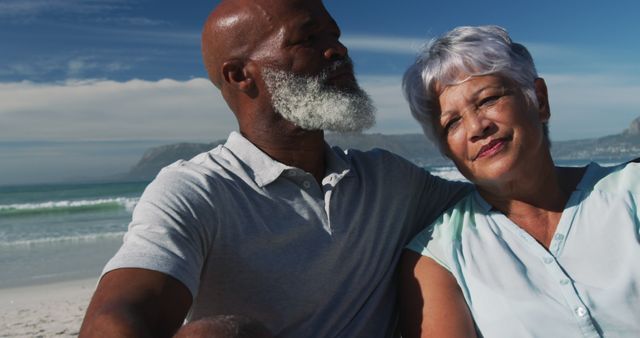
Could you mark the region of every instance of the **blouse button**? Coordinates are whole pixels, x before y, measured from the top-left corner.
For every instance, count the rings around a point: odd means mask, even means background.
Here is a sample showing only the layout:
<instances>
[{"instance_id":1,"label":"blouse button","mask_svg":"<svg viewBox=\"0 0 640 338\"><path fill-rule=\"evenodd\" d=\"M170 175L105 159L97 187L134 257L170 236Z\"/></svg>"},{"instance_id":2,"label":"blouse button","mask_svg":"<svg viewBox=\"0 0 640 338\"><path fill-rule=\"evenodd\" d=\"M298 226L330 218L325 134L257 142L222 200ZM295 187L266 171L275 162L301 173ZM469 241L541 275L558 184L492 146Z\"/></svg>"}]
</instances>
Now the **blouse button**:
<instances>
[{"instance_id":1,"label":"blouse button","mask_svg":"<svg viewBox=\"0 0 640 338\"><path fill-rule=\"evenodd\" d=\"M587 312L585 308L581 306L575 309L575 311L578 317L583 317L585 316Z\"/></svg>"}]
</instances>

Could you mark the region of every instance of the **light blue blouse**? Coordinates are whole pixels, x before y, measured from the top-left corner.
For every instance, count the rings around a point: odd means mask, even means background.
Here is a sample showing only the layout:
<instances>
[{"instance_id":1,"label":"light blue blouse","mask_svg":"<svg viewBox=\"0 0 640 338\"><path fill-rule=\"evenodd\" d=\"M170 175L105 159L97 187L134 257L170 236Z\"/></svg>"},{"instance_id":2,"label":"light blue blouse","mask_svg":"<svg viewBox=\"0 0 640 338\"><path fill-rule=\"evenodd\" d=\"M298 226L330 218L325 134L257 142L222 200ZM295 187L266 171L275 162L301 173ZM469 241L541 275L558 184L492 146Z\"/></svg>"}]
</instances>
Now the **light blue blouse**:
<instances>
[{"instance_id":1,"label":"light blue blouse","mask_svg":"<svg viewBox=\"0 0 640 338\"><path fill-rule=\"evenodd\" d=\"M640 337L640 212L638 208L640 197L640 164L633 163L610 167L603 167L591 162L582 179L568 201L548 250L501 213L495 210L477 193L469 195L440 217L435 223L416 236L407 248L433 259L453 274L457 281L479 329L484 337Z\"/></svg>"}]
</instances>

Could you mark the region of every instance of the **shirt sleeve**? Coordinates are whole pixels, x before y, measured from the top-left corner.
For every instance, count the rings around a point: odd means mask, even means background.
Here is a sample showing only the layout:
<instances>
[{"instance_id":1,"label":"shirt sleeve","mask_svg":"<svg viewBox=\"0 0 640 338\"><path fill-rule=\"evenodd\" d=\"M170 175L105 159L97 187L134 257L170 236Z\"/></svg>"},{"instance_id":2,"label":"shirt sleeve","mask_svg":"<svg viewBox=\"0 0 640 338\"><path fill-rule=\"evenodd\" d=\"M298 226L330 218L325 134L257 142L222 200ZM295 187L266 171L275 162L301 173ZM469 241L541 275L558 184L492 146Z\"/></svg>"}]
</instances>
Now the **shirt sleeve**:
<instances>
[{"instance_id":1,"label":"shirt sleeve","mask_svg":"<svg viewBox=\"0 0 640 338\"><path fill-rule=\"evenodd\" d=\"M430 224L435 220L446 210L450 208L474 190L473 187L470 183L458 181L450 181L433 175L429 173L430 178L428 186L424 193L425 193L424 199L430 200L431 208L433 212L426 215L425 224Z\"/></svg>"},{"instance_id":2,"label":"shirt sleeve","mask_svg":"<svg viewBox=\"0 0 640 338\"><path fill-rule=\"evenodd\" d=\"M434 223L444 212L452 207L459 201L470 194L474 189L472 184L466 182L447 180L432 174L425 169L419 168L418 172L414 173L411 184L421 187L415 191L417 204L416 211L416 220L414 223L414 229L412 229L411 238L419 232L426 227Z\"/></svg>"},{"instance_id":3,"label":"shirt sleeve","mask_svg":"<svg viewBox=\"0 0 640 338\"><path fill-rule=\"evenodd\" d=\"M218 222L210 199L211 193L207 193L204 188L211 184L205 178L190 171L185 167L180 164L163 169L158 176L145 190L133 212L132 220L122 246L113 258L108 262L103 271L103 275L110 271L121 268L141 268L162 272L175 278L185 285L195 298L199 285L199 278L212 237L212 232Z\"/></svg>"},{"instance_id":4,"label":"shirt sleeve","mask_svg":"<svg viewBox=\"0 0 640 338\"><path fill-rule=\"evenodd\" d=\"M408 249L433 259L439 264L457 276L456 270L459 268L459 259L455 257L460 249L460 244L465 229L475 227L475 216L473 195L467 195L453 206L439 216L433 223L426 227L413 238L406 247Z\"/></svg>"},{"instance_id":5,"label":"shirt sleeve","mask_svg":"<svg viewBox=\"0 0 640 338\"><path fill-rule=\"evenodd\" d=\"M443 225L446 218L444 214L435 222L427 226L414 237L405 248L424 256L431 258L446 269L451 271L451 269L447 252L451 250L452 244L452 240L445 240L441 234Z\"/></svg>"},{"instance_id":6,"label":"shirt sleeve","mask_svg":"<svg viewBox=\"0 0 640 338\"><path fill-rule=\"evenodd\" d=\"M425 169L395 154L385 151L381 151L381 157L384 179L394 182L393 198L403 200L403 206L408 214L407 235L406 241L402 244L403 246L420 231L432 223L446 210L473 191L473 187L470 183L458 181L452 181L441 178L432 174Z\"/></svg>"}]
</instances>

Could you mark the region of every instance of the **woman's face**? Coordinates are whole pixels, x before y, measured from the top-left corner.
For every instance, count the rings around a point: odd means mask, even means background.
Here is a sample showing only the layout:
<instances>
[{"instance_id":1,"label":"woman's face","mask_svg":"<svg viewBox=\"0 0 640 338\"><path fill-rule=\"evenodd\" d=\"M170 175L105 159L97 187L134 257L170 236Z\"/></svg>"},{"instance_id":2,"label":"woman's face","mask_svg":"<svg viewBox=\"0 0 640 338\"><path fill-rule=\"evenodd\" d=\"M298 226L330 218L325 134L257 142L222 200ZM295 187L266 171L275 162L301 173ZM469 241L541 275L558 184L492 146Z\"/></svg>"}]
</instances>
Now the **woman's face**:
<instances>
[{"instance_id":1,"label":"woman's face","mask_svg":"<svg viewBox=\"0 0 640 338\"><path fill-rule=\"evenodd\" d=\"M542 78L535 81L536 92L539 102L537 106L528 103L525 96L515 83L498 75L473 77L460 84L439 88L440 115L436 117L435 123L444 146L446 155L450 157L464 176L478 185L493 184L520 178L518 174L522 168L534 166L541 161L539 155L549 151L543 132L543 122L548 121L549 111L547 102L546 87Z\"/></svg>"}]
</instances>

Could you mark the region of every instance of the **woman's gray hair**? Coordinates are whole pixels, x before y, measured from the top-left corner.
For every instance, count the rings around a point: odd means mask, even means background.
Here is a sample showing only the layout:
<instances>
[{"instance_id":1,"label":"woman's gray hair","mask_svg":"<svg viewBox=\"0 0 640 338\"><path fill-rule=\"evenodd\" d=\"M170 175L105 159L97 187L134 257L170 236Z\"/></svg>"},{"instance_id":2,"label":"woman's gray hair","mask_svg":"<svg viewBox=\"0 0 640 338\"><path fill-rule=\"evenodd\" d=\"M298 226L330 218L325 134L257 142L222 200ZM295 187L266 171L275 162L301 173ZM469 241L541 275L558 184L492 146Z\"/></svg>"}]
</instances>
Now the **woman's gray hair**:
<instances>
[{"instance_id":1,"label":"woman's gray hair","mask_svg":"<svg viewBox=\"0 0 640 338\"><path fill-rule=\"evenodd\" d=\"M403 79L403 92L408 102L413 116L421 125L426 136L442 149L441 141L437 136L433 118L439 111L439 100L436 86L447 86L461 83L472 77L488 75L500 75L515 82L520 88L530 104L537 104L534 81L538 76L531 55L523 45L513 42L505 29L497 26L481 26L475 27L463 26L454 29L440 37L429 41L418 55L416 60L405 73Z\"/></svg>"}]
</instances>

